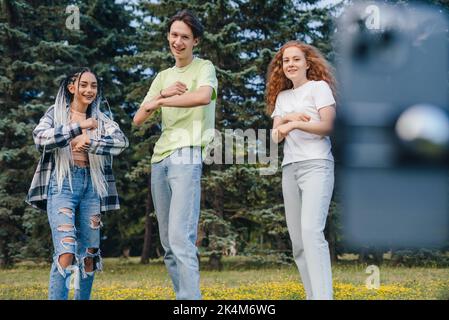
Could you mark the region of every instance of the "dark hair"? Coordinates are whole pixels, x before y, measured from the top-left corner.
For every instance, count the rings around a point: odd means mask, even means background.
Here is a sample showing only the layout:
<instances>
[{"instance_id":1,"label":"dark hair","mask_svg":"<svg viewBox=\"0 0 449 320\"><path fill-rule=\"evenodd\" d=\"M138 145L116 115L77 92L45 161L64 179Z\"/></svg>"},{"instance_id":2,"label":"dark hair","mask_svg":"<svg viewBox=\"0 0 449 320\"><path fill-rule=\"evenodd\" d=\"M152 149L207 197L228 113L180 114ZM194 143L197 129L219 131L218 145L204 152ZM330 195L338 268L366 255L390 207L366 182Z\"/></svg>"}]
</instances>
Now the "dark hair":
<instances>
[{"instance_id":1,"label":"dark hair","mask_svg":"<svg viewBox=\"0 0 449 320\"><path fill-rule=\"evenodd\" d=\"M98 105L99 108L102 98L102 87L99 79L95 72L87 67L81 67L72 70L61 80L60 84L60 88L62 88L66 99L66 101L72 101L74 95L68 90L68 86L75 83L77 79L80 79L83 74L87 72L93 74L97 80L98 84L97 85L97 94L94 100L88 107L87 114L91 114L91 105ZM78 81L78 90L80 85Z\"/></svg>"},{"instance_id":2,"label":"dark hair","mask_svg":"<svg viewBox=\"0 0 449 320\"><path fill-rule=\"evenodd\" d=\"M170 32L171 25L176 21L181 21L188 25L190 28L193 34L194 39L195 38L201 38L204 32L204 28L203 26L196 16L188 10L184 10L180 11L170 18L167 28L167 32Z\"/></svg>"}]
</instances>

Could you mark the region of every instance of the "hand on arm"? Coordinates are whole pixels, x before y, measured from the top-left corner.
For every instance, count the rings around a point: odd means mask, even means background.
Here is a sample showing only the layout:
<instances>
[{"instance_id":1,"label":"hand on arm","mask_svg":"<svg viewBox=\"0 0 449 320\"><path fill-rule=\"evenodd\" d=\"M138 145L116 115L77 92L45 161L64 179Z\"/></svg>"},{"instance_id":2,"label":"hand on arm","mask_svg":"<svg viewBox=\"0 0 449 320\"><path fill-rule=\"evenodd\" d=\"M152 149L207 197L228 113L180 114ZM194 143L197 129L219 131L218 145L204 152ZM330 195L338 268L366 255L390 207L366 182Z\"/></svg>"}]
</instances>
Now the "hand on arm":
<instances>
[{"instance_id":1,"label":"hand on arm","mask_svg":"<svg viewBox=\"0 0 449 320\"><path fill-rule=\"evenodd\" d=\"M117 123L113 121L109 120L103 123L103 131L100 137L93 137L89 138L86 134L84 141L80 141L80 146L84 151L87 146L87 151L94 154L101 155L111 155L115 156L118 155L125 149L129 146L129 142Z\"/></svg>"},{"instance_id":2,"label":"hand on arm","mask_svg":"<svg viewBox=\"0 0 449 320\"><path fill-rule=\"evenodd\" d=\"M280 143L288 134L291 130L295 129L294 122L306 122L310 121L311 117L303 113L290 113L283 117L275 117L274 120L273 125L272 138L276 143Z\"/></svg>"},{"instance_id":3,"label":"hand on arm","mask_svg":"<svg viewBox=\"0 0 449 320\"><path fill-rule=\"evenodd\" d=\"M72 150L76 152L87 152L91 144L89 136L85 133L83 133L80 138L80 139L77 143Z\"/></svg>"},{"instance_id":4,"label":"hand on arm","mask_svg":"<svg viewBox=\"0 0 449 320\"><path fill-rule=\"evenodd\" d=\"M299 113L290 113L281 118L283 123L287 123L293 121L302 121L306 122L310 121L311 117L303 113Z\"/></svg>"},{"instance_id":5,"label":"hand on arm","mask_svg":"<svg viewBox=\"0 0 449 320\"><path fill-rule=\"evenodd\" d=\"M38 150L47 153L52 152L58 148L63 148L67 146L72 139L82 134L83 130L97 127L97 123L95 119L90 118L80 122L61 125L54 125L54 110L52 106L40 120L39 123L33 131L33 139Z\"/></svg>"},{"instance_id":6,"label":"hand on arm","mask_svg":"<svg viewBox=\"0 0 449 320\"><path fill-rule=\"evenodd\" d=\"M175 97L183 96L182 100L184 100L185 93L186 93L188 89L185 83L178 81L170 86L161 90L158 94L149 101L142 103L139 109L134 117L133 121L136 125L140 125L154 113L160 106L165 105L171 101Z\"/></svg>"},{"instance_id":7,"label":"hand on arm","mask_svg":"<svg viewBox=\"0 0 449 320\"><path fill-rule=\"evenodd\" d=\"M79 140L75 146L74 145L73 151L78 152L87 152L91 144L90 139L86 132L86 129L94 129L98 127L98 123L96 119L92 118L87 119L80 122L80 127L83 131L83 133L80 137Z\"/></svg>"},{"instance_id":8,"label":"hand on arm","mask_svg":"<svg viewBox=\"0 0 449 320\"><path fill-rule=\"evenodd\" d=\"M188 89L186 85L182 82L178 81L176 82L167 88L164 89L160 91L160 95L156 100L163 98L166 98L171 97L177 95L181 95L185 93Z\"/></svg>"},{"instance_id":9,"label":"hand on arm","mask_svg":"<svg viewBox=\"0 0 449 320\"><path fill-rule=\"evenodd\" d=\"M191 107L195 107L209 104L210 103L213 91L213 88L209 86L201 86L196 90L192 92L187 92L181 95L175 95L170 97L159 99L159 103L165 107L183 107L187 108Z\"/></svg>"},{"instance_id":10,"label":"hand on arm","mask_svg":"<svg viewBox=\"0 0 449 320\"><path fill-rule=\"evenodd\" d=\"M293 129L298 129L306 132L323 136L327 136L331 134L333 129L334 121L336 116L336 112L333 104L332 105L321 108L319 112L321 120L318 122L311 122L295 121L291 122Z\"/></svg>"}]
</instances>

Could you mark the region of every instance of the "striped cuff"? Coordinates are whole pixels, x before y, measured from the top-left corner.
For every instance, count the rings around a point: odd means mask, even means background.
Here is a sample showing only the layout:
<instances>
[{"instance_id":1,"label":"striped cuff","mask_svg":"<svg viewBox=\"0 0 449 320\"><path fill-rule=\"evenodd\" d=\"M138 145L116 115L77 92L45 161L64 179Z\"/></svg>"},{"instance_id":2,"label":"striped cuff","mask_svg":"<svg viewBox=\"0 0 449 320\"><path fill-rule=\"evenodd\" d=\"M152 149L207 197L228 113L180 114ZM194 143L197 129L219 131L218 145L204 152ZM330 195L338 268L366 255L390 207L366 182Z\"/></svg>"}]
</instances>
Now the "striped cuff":
<instances>
[{"instance_id":1,"label":"striped cuff","mask_svg":"<svg viewBox=\"0 0 449 320\"><path fill-rule=\"evenodd\" d=\"M69 133L71 138L73 138L77 136L82 134L82 130L79 123L72 123L70 124L69 125Z\"/></svg>"}]
</instances>

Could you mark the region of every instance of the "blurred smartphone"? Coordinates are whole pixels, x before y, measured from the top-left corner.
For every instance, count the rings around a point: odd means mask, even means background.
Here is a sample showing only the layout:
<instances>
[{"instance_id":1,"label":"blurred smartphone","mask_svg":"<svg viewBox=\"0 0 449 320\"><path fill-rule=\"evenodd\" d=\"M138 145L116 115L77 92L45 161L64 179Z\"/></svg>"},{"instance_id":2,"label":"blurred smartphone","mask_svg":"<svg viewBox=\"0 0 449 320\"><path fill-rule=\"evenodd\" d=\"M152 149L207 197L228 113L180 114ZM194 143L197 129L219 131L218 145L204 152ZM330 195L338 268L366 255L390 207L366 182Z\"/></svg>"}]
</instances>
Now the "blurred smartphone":
<instances>
[{"instance_id":1,"label":"blurred smartphone","mask_svg":"<svg viewBox=\"0 0 449 320\"><path fill-rule=\"evenodd\" d=\"M438 8L421 5L391 5L375 2L367 2L347 7L338 22L338 33L336 38L337 56L337 76L339 84L339 96L335 139L338 189L341 195L343 236L348 246L431 247L441 247L449 244L449 119L448 115L449 101L449 28L447 16Z\"/></svg>"}]
</instances>

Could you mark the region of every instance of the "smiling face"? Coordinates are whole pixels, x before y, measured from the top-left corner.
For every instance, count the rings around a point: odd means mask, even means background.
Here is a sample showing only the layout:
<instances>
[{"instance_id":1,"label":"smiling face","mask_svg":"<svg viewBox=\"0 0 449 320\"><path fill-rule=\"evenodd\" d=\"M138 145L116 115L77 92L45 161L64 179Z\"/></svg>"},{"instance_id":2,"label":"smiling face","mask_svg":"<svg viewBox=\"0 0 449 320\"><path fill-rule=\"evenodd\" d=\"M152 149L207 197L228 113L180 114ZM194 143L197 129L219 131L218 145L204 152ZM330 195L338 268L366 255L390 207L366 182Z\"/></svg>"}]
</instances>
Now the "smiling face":
<instances>
[{"instance_id":1,"label":"smiling face","mask_svg":"<svg viewBox=\"0 0 449 320\"><path fill-rule=\"evenodd\" d=\"M86 106L92 103L95 99L97 95L98 89L98 84L95 75L90 72L84 72L81 77L77 77L74 83L71 83L68 87L69 90L74 96L73 100L79 105Z\"/></svg>"},{"instance_id":2,"label":"smiling face","mask_svg":"<svg viewBox=\"0 0 449 320\"><path fill-rule=\"evenodd\" d=\"M193 57L193 49L198 43L198 39L194 37L191 28L187 24L182 21L174 21L171 26L168 35L168 39L171 51L177 62L180 61L190 61Z\"/></svg>"},{"instance_id":3,"label":"smiling face","mask_svg":"<svg viewBox=\"0 0 449 320\"><path fill-rule=\"evenodd\" d=\"M304 54L302 50L295 46L292 46L285 49L282 56L282 61L283 71L286 77L294 83L302 82L307 79L307 70L309 67Z\"/></svg>"}]
</instances>

